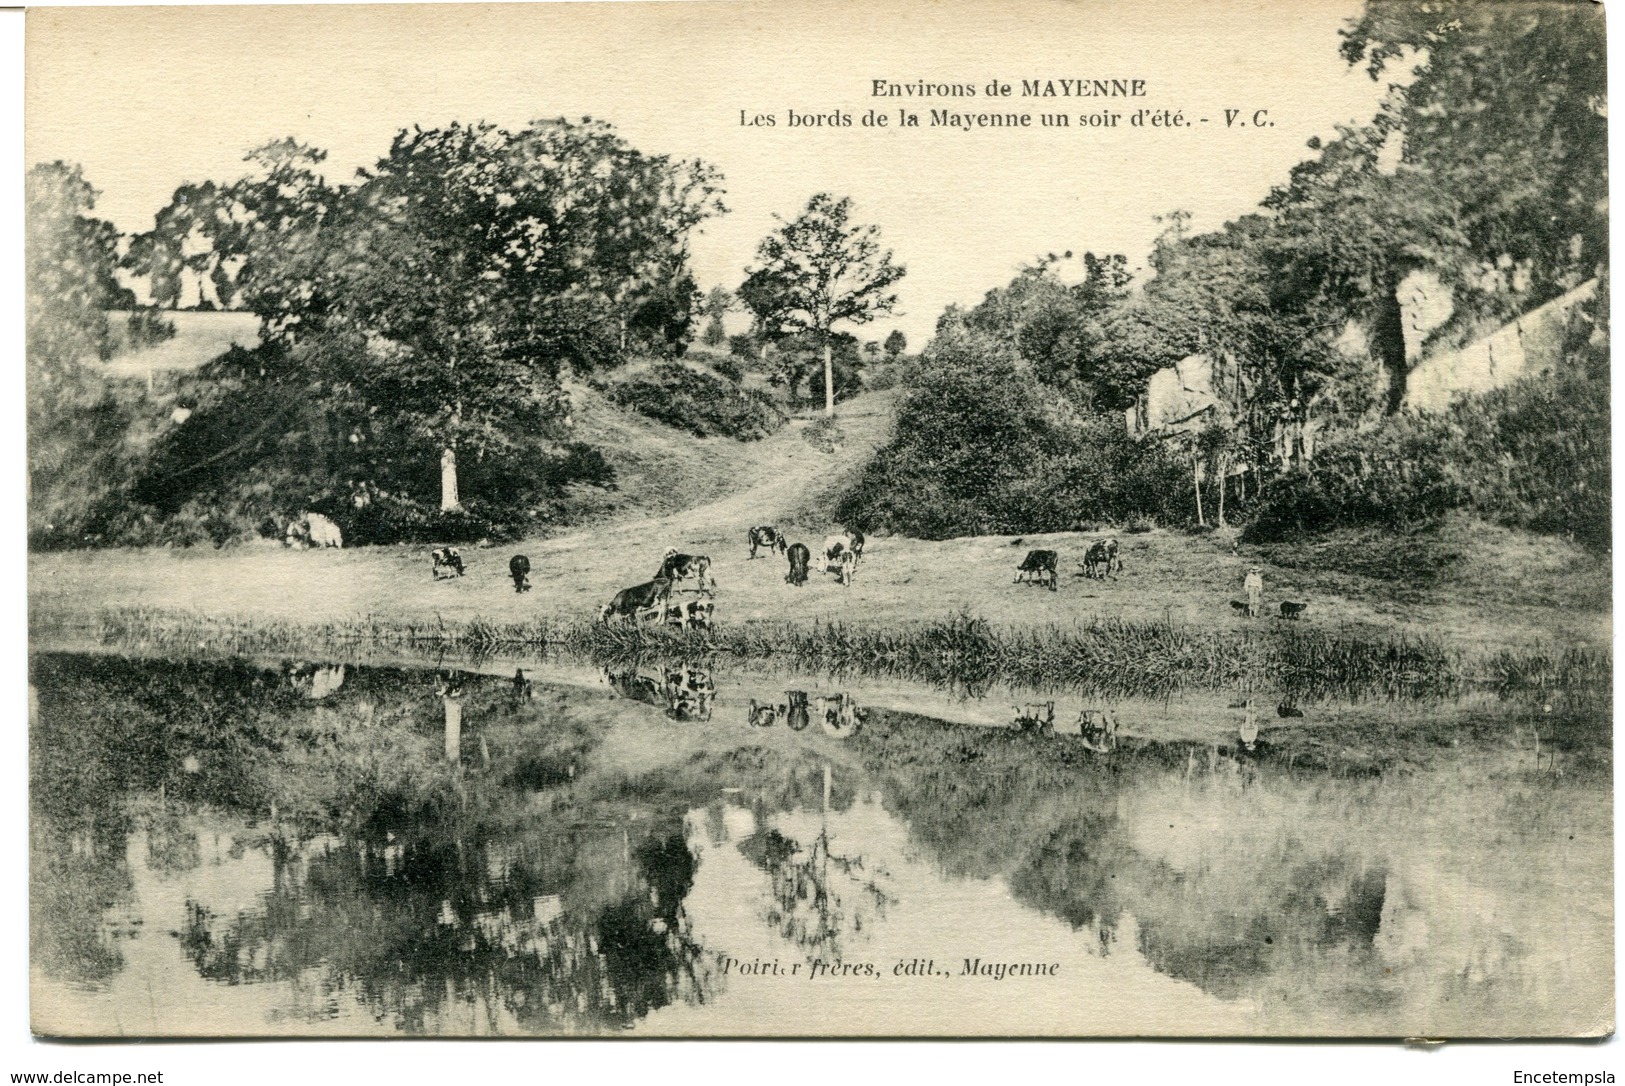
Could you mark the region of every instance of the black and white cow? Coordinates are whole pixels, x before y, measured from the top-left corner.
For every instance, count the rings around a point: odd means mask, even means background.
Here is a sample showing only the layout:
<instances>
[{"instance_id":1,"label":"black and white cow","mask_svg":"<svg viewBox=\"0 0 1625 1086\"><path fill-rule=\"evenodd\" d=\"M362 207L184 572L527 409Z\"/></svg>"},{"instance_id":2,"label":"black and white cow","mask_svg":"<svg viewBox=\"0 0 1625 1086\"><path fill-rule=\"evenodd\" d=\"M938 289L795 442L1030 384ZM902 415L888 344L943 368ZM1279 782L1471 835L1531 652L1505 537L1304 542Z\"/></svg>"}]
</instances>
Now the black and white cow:
<instances>
[{"instance_id":1,"label":"black and white cow","mask_svg":"<svg viewBox=\"0 0 1625 1086\"><path fill-rule=\"evenodd\" d=\"M513 556L510 560L509 567L510 575L513 581L516 593L521 593L531 588L528 578L531 567L528 557L522 554Z\"/></svg>"},{"instance_id":2,"label":"black and white cow","mask_svg":"<svg viewBox=\"0 0 1625 1086\"><path fill-rule=\"evenodd\" d=\"M822 554L822 571L826 573L835 573L842 586L849 586L857 564L857 554L851 549L849 537L844 535L831 535L825 539Z\"/></svg>"},{"instance_id":3,"label":"black and white cow","mask_svg":"<svg viewBox=\"0 0 1625 1086\"><path fill-rule=\"evenodd\" d=\"M674 548L668 548L663 557L662 565L656 575L657 579L663 578L675 585L691 577L695 578L699 591L704 594L714 594L716 583L709 573L711 562L709 556L682 554Z\"/></svg>"},{"instance_id":4,"label":"black and white cow","mask_svg":"<svg viewBox=\"0 0 1625 1086\"><path fill-rule=\"evenodd\" d=\"M452 547L440 547L432 551L432 577L437 580L463 576L464 565L458 550Z\"/></svg>"},{"instance_id":5,"label":"black and white cow","mask_svg":"<svg viewBox=\"0 0 1625 1086\"><path fill-rule=\"evenodd\" d=\"M1033 550L1028 552L1022 563L1018 567L1018 571L1013 583L1019 583L1025 580L1028 584L1037 584L1048 587L1054 592L1057 586L1058 553L1051 550Z\"/></svg>"},{"instance_id":6,"label":"black and white cow","mask_svg":"<svg viewBox=\"0 0 1625 1086\"><path fill-rule=\"evenodd\" d=\"M803 586L808 578L811 555L806 545L799 542L790 546L787 553L789 565L789 571L785 579L786 583L796 586Z\"/></svg>"},{"instance_id":7,"label":"black and white cow","mask_svg":"<svg viewBox=\"0 0 1625 1086\"><path fill-rule=\"evenodd\" d=\"M657 577L653 580L618 592L611 602L603 607L600 613L600 621L606 625L615 617L626 619L637 618L646 612L653 611L657 617L664 617L669 602L672 582L666 578Z\"/></svg>"},{"instance_id":8,"label":"black and white cow","mask_svg":"<svg viewBox=\"0 0 1625 1086\"><path fill-rule=\"evenodd\" d=\"M1102 580L1117 573L1122 567L1117 539L1113 538L1105 540L1097 540L1086 553L1083 565L1085 575L1092 579Z\"/></svg>"},{"instance_id":9,"label":"black and white cow","mask_svg":"<svg viewBox=\"0 0 1625 1086\"><path fill-rule=\"evenodd\" d=\"M784 554L788 545L783 533L773 526L757 526L749 528L748 539L751 560L757 557L757 549L766 549L770 554L775 550Z\"/></svg>"}]
</instances>

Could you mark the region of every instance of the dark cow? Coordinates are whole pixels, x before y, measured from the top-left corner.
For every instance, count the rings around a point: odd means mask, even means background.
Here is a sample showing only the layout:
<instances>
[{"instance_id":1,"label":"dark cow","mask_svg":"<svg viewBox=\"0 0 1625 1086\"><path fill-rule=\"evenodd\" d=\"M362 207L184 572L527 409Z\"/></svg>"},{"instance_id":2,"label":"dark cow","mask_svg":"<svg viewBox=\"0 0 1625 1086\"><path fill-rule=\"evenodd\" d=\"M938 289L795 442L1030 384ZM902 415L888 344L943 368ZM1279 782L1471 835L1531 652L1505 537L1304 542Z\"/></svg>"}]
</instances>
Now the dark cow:
<instances>
[{"instance_id":1,"label":"dark cow","mask_svg":"<svg viewBox=\"0 0 1625 1086\"><path fill-rule=\"evenodd\" d=\"M866 541L863 533L855 529L848 529L846 533L849 543L849 548L853 553L855 560L861 561Z\"/></svg>"},{"instance_id":2,"label":"dark cow","mask_svg":"<svg viewBox=\"0 0 1625 1086\"><path fill-rule=\"evenodd\" d=\"M516 700L531 700L534 695L534 686L532 681L526 678L522 669L516 669L515 675L511 681L512 694Z\"/></svg>"},{"instance_id":3,"label":"dark cow","mask_svg":"<svg viewBox=\"0 0 1625 1086\"><path fill-rule=\"evenodd\" d=\"M1033 550L1028 552L1025 558L1018 568L1017 576L1012 583L1021 583L1024 579L1030 584L1046 585L1054 592L1057 586L1058 553L1051 550Z\"/></svg>"},{"instance_id":4,"label":"dark cow","mask_svg":"<svg viewBox=\"0 0 1625 1086\"><path fill-rule=\"evenodd\" d=\"M822 564L824 573L835 573L843 586L849 586L856 567L857 557L855 552L851 549L849 536L843 535L828 537L824 543Z\"/></svg>"},{"instance_id":5,"label":"dark cow","mask_svg":"<svg viewBox=\"0 0 1625 1086\"><path fill-rule=\"evenodd\" d=\"M1113 538L1105 540L1097 540L1086 553L1084 561L1084 575L1092 579L1102 580L1109 576L1114 576L1122 568L1118 542Z\"/></svg>"},{"instance_id":6,"label":"dark cow","mask_svg":"<svg viewBox=\"0 0 1625 1086\"><path fill-rule=\"evenodd\" d=\"M1279 617L1288 620L1297 621L1307 608L1308 604L1303 602L1289 602L1283 601L1279 607Z\"/></svg>"},{"instance_id":7,"label":"dark cow","mask_svg":"<svg viewBox=\"0 0 1625 1086\"><path fill-rule=\"evenodd\" d=\"M796 586L801 586L805 584L808 578L810 562L810 550L802 542L790 546L788 550L789 571L785 579L787 583Z\"/></svg>"},{"instance_id":8,"label":"dark cow","mask_svg":"<svg viewBox=\"0 0 1625 1086\"><path fill-rule=\"evenodd\" d=\"M706 594L715 594L715 581L709 574L711 561L709 556L681 554L673 548L668 548L663 557L662 565L656 575L657 579L664 578L674 585L690 577L695 577L700 592Z\"/></svg>"},{"instance_id":9,"label":"dark cow","mask_svg":"<svg viewBox=\"0 0 1625 1086\"><path fill-rule=\"evenodd\" d=\"M441 547L432 551L432 575L434 579L461 577L464 572L464 566L459 552L456 548L448 547Z\"/></svg>"},{"instance_id":10,"label":"dark cow","mask_svg":"<svg viewBox=\"0 0 1625 1086\"><path fill-rule=\"evenodd\" d=\"M664 616L669 602L672 582L668 578L658 577L651 581L621 591L600 611L600 621L607 625L613 616L625 619L635 618L647 611L654 610L658 616Z\"/></svg>"},{"instance_id":11,"label":"dark cow","mask_svg":"<svg viewBox=\"0 0 1625 1086\"><path fill-rule=\"evenodd\" d=\"M1236 612L1246 613L1250 607L1245 601L1231 600L1230 605Z\"/></svg>"},{"instance_id":12,"label":"dark cow","mask_svg":"<svg viewBox=\"0 0 1625 1086\"><path fill-rule=\"evenodd\" d=\"M774 526L756 526L750 528L748 532L748 541L750 549L750 558L755 559L759 548L764 548L771 554L775 549L780 553L785 553L787 546L787 542L783 534Z\"/></svg>"},{"instance_id":13,"label":"dark cow","mask_svg":"<svg viewBox=\"0 0 1625 1086\"><path fill-rule=\"evenodd\" d=\"M531 567L528 557L523 554L512 557L509 564L510 575L513 580L516 593L521 593L531 588L528 578Z\"/></svg>"}]
</instances>

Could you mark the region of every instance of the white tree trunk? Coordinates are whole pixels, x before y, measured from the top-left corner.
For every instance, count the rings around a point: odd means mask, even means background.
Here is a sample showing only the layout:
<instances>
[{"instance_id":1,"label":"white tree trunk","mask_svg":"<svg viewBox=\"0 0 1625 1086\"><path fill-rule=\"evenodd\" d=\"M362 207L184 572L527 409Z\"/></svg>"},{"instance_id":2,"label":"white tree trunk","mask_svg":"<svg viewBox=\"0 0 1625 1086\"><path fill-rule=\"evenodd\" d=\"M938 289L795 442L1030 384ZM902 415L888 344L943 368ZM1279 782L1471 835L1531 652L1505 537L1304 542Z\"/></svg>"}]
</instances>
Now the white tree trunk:
<instances>
[{"instance_id":1,"label":"white tree trunk","mask_svg":"<svg viewBox=\"0 0 1625 1086\"><path fill-rule=\"evenodd\" d=\"M827 416L833 416L835 401L833 389L832 346L827 340L824 346L824 370L826 398L826 405L825 410Z\"/></svg>"},{"instance_id":2,"label":"white tree trunk","mask_svg":"<svg viewBox=\"0 0 1625 1086\"><path fill-rule=\"evenodd\" d=\"M443 451L441 463L442 494L441 503L441 512L448 512L460 509L457 475L456 454L454 448L448 447Z\"/></svg>"}]
</instances>

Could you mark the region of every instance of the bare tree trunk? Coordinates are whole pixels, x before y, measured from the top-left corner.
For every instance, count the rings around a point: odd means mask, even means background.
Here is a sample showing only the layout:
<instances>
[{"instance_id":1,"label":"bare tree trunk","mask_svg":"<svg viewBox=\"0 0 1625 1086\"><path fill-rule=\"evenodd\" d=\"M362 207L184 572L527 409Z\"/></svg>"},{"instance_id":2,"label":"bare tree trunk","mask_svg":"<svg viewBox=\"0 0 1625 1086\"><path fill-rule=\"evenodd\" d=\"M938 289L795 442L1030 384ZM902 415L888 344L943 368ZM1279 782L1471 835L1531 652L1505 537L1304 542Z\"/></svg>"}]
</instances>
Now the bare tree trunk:
<instances>
[{"instance_id":1,"label":"bare tree trunk","mask_svg":"<svg viewBox=\"0 0 1625 1086\"><path fill-rule=\"evenodd\" d=\"M832 352L832 347L827 338L824 347L824 370L826 399L825 410L827 416L833 416L835 401L833 387Z\"/></svg>"},{"instance_id":2,"label":"bare tree trunk","mask_svg":"<svg viewBox=\"0 0 1625 1086\"><path fill-rule=\"evenodd\" d=\"M1225 494L1228 475L1228 456L1221 456L1219 462L1219 476L1220 480L1217 522L1221 529L1226 526L1225 515Z\"/></svg>"},{"instance_id":3,"label":"bare tree trunk","mask_svg":"<svg viewBox=\"0 0 1625 1086\"><path fill-rule=\"evenodd\" d=\"M458 490L456 455L455 448L448 445L443 451L441 462L441 479L442 487L441 512L450 512L460 509L460 502Z\"/></svg>"},{"instance_id":4,"label":"bare tree trunk","mask_svg":"<svg viewBox=\"0 0 1625 1086\"><path fill-rule=\"evenodd\" d=\"M1200 457L1193 452L1193 479L1199 526L1205 526L1205 519L1203 511L1201 491Z\"/></svg>"}]
</instances>

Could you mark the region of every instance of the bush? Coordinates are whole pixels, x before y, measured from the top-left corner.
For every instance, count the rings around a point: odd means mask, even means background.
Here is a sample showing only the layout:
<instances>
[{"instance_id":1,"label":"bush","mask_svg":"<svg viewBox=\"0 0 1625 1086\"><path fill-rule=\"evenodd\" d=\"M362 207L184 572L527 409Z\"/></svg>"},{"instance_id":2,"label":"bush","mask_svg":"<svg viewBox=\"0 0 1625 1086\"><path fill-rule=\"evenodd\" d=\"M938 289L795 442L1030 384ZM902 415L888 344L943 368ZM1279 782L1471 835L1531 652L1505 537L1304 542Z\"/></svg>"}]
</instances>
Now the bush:
<instances>
[{"instance_id":1,"label":"bush","mask_svg":"<svg viewBox=\"0 0 1625 1086\"><path fill-rule=\"evenodd\" d=\"M1288 474L1268 485L1262 506L1243 537L1250 542L1267 542L1339 527L1374 525L1399 528L1432 521L1455 509L1470 510L1503 525L1568 536L1600 551L1611 547L1611 463L1607 384L1581 372L1531 378L1489 393L1464 398L1441 415L1396 415L1371 431L1347 434L1324 447L1308 470Z\"/></svg>"},{"instance_id":2,"label":"bush","mask_svg":"<svg viewBox=\"0 0 1625 1086\"><path fill-rule=\"evenodd\" d=\"M725 436L744 441L759 440L783 426L787 417L765 395L747 390L722 377L700 372L680 364L668 363L655 366L645 374L634 376L608 389L611 400L665 424L699 436Z\"/></svg>"}]
</instances>

